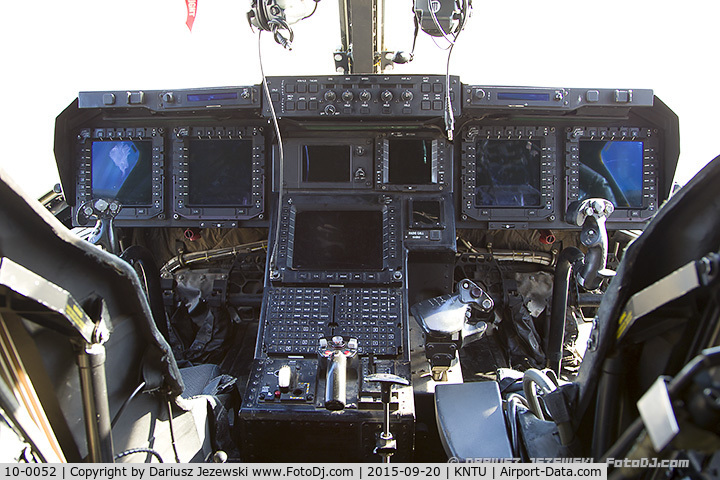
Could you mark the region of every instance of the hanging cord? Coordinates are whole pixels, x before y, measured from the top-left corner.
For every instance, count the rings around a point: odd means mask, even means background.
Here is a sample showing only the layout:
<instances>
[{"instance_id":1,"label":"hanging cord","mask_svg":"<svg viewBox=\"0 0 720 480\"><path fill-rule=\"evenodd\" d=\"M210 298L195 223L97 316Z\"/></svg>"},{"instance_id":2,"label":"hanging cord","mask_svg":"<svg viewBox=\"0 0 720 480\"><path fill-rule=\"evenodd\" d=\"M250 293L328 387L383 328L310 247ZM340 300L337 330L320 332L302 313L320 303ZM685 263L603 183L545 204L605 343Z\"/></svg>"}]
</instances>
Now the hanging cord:
<instances>
[{"instance_id":1,"label":"hanging cord","mask_svg":"<svg viewBox=\"0 0 720 480\"><path fill-rule=\"evenodd\" d=\"M468 0L462 0L462 4L456 0L456 4L459 6L461 13L459 24L456 32L446 32L440 23L434 10L430 8L430 13L435 25L440 31L444 39L449 43L445 77L446 83L444 103L444 119L448 140L453 142L455 122L452 106L450 86L450 62L453 49L461 32L464 29L467 18L467 10L469 9Z\"/></svg>"},{"instance_id":2,"label":"hanging cord","mask_svg":"<svg viewBox=\"0 0 720 480\"><path fill-rule=\"evenodd\" d=\"M258 36L258 57L264 90L268 104L270 108L276 135L278 140L279 160L278 209L275 230L275 235L269 264L271 269L276 265L279 246L279 242L281 219L280 211L283 207L284 162L284 149L283 142L274 105L270 97L270 93L263 67L261 40L262 30L260 30Z\"/></svg>"}]
</instances>

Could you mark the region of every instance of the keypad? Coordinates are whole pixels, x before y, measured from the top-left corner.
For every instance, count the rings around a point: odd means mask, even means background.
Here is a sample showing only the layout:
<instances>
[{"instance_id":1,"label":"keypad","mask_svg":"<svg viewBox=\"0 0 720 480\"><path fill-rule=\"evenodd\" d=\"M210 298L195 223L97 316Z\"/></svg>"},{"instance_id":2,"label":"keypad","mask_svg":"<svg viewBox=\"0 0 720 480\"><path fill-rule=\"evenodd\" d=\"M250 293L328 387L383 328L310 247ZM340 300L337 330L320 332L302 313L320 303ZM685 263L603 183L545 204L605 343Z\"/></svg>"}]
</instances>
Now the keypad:
<instances>
[{"instance_id":1,"label":"keypad","mask_svg":"<svg viewBox=\"0 0 720 480\"><path fill-rule=\"evenodd\" d=\"M272 289L269 293L267 301L264 340L265 351L269 354L283 354L312 355L317 353L320 338L339 335L358 339L358 354L397 355L401 344L401 314L402 298L400 290L383 288L352 288L335 291L327 288L281 287Z\"/></svg>"}]
</instances>

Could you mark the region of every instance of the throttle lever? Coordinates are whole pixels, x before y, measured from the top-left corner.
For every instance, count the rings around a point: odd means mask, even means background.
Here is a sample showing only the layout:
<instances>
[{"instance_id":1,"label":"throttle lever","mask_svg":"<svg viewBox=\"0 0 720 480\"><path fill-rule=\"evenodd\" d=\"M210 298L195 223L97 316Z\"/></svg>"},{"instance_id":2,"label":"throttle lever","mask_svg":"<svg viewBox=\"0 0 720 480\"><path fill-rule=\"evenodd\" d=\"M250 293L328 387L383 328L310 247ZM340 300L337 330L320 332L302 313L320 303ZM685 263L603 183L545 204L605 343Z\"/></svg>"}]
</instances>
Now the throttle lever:
<instances>
[{"instance_id":1,"label":"throttle lever","mask_svg":"<svg viewBox=\"0 0 720 480\"><path fill-rule=\"evenodd\" d=\"M329 410L343 410L347 402L347 369L348 359L355 357L357 353L358 347L357 339L351 338L346 341L342 336L335 336L329 341L325 338L320 339L319 355L328 362L325 391L325 408Z\"/></svg>"}]
</instances>

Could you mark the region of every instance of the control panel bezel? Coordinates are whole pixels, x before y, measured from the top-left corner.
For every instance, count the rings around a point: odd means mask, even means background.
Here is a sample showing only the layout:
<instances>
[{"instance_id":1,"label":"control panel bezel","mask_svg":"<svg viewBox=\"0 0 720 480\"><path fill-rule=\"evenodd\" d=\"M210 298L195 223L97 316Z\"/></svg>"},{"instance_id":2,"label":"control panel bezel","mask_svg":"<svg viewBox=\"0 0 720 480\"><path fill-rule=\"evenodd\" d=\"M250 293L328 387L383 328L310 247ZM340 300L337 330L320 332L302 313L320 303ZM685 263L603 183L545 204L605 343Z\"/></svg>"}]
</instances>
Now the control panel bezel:
<instances>
[{"instance_id":1,"label":"control panel bezel","mask_svg":"<svg viewBox=\"0 0 720 480\"><path fill-rule=\"evenodd\" d=\"M225 125L221 127L215 126L187 126L175 127L172 132L172 201L173 219L177 221L190 220L197 222L200 227L230 227L237 226L237 221L252 219L263 215L264 209L265 174L265 141L263 128L257 126ZM209 141L226 140L241 140L239 139L252 140L252 197L251 204L247 206L196 206L189 204L189 149L191 140Z\"/></svg>"},{"instance_id":2,"label":"control panel bezel","mask_svg":"<svg viewBox=\"0 0 720 480\"><path fill-rule=\"evenodd\" d=\"M374 136L360 136L356 137L329 138L325 137L292 137L284 140L284 172L283 176L284 188L290 190L334 190L363 189L370 190L373 186L372 176L374 163ZM303 180L302 169L302 149L306 146L347 146L350 150L350 175L348 181L338 182L316 182ZM274 149L275 165L279 163L278 149L276 145ZM277 190L278 177L274 182Z\"/></svg>"},{"instance_id":3,"label":"control panel bezel","mask_svg":"<svg viewBox=\"0 0 720 480\"><path fill-rule=\"evenodd\" d=\"M381 134L377 136L375 144L375 183L377 191L400 192L451 192L453 187L453 149L444 137L427 133L401 132L393 132L388 134ZM431 175L432 183L424 184L390 184L390 143L392 139L405 140L428 140L432 142L432 156Z\"/></svg>"},{"instance_id":4,"label":"control panel bezel","mask_svg":"<svg viewBox=\"0 0 720 480\"><path fill-rule=\"evenodd\" d=\"M164 186L165 164L164 129L160 127L116 127L114 128L84 128L78 133L77 140L76 200L73 210L73 224L77 226L76 221L77 211L83 203L92 199L92 143L99 141L152 141L151 203L146 205L124 206L115 217L118 224L155 218L164 219Z\"/></svg>"},{"instance_id":5,"label":"control panel bezel","mask_svg":"<svg viewBox=\"0 0 720 480\"><path fill-rule=\"evenodd\" d=\"M659 135L656 130L648 127L630 126L575 126L566 128L565 137L565 211L572 201L579 200L579 188L580 174L579 169L580 159L579 150L581 141L589 140L612 141L643 141L643 163L642 167L643 197L643 203L641 208L633 207L616 207L612 215L608 218L607 222L644 222L654 215L659 207L658 187L660 180L658 176Z\"/></svg>"},{"instance_id":6,"label":"control panel bezel","mask_svg":"<svg viewBox=\"0 0 720 480\"><path fill-rule=\"evenodd\" d=\"M426 118L442 116L446 108L447 77L443 75L349 75L343 76L285 77L267 77L267 83L275 113L278 117L300 117L336 120L351 118L401 116L405 117ZM449 76L451 106L454 115L460 115L461 106L462 86L457 76ZM272 116L269 102L265 101L263 107L263 116Z\"/></svg>"},{"instance_id":7,"label":"control panel bezel","mask_svg":"<svg viewBox=\"0 0 720 480\"><path fill-rule=\"evenodd\" d=\"M460 167L461 191L461 218L492 222L514 221L529 221L547 219L554 219L556 203L556 181L557 151L556 128L552 126L486 126L475 123L465 127L462 132ZM542 153L540 168L540 203L539 207L477 206L475 188L477 180L476 157L477 143L479 139L502 140L539 140Z\"/></svg>"},{"instance_id":8,"label":"control panel bezel","mask_svg":"<svg viewBox=\"0 0 720 480\"><path fill-rule=\"evenodd\" d=\"M322 195L285 195L280 209L279 234L277 245L278 253L272 255L273 262L270 266L270 281L288 284L353 284L386 285L404 282L402 251L402 205L400 201L384 195L323 196ZM303 211L325 211L369 211L374 210L382 212L382 240L382 257L383 265L382 270L362 271L297 270L292 268L295 230L297 213Z\"/></svg>"}]
</instances>

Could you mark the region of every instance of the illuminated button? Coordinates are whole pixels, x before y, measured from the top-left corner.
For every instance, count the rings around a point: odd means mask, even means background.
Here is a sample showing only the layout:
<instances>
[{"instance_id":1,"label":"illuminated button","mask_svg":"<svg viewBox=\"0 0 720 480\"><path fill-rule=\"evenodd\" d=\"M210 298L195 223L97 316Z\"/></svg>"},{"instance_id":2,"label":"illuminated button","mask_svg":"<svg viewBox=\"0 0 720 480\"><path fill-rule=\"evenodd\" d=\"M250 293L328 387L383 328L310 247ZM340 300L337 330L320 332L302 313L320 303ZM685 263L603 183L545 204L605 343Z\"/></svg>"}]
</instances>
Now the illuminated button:
<instances>
[{"instance_id":1,"label":"illuminated button","mask_svg":"<svg viewBox=\"0 0 720 480\"><path fill-rule=\"evenodd\" d=\"M293 84L288 84L286 87L286 92L289 93L294 93L295 91L295 85Z\"/></svg>"},{"instance_id":2,"label":"illuminated button","mask_svg":"<svg viewBox=\"0 0 720 480\"><path fill-rule=\"evenodd\" d=\"M308 102L300 100L302 101L298 101L297 106L298 110L306 110L307 108L307 103Z\"/></svg>"},{"instance_id":3,"label":"illuminated button","mask_svg":"<svg viewBox=\"0 0 720 480\"><path fill-rule=\"evenodd\" d=\"M103 94L103 104L106 105L114 105L115 103L115 95L111 93L105 93L107 94Z\"/></svg>"},{"instance_id":4,"label":"illuminated button","mask_svg":"<svg viewBox=\"0 0 720 480\"><path fill-rule=\"evenodd\" d=\"M435 83L437 84L433 84L433 92L438 93L442 93L444 89L443 90L443 85L439 83Z\"/></svg>"},{"instance_id":5,"label":"illuminated button","mask_svg":"<svg viewBox=\"0 0 720 480\"><path fill-rule=\"evenodd\" d=\"M289 101L287 102L286 103L286 110L291 111L295 110L295 102L293 101Z\"/></svg>"},{"instance_id":6,"label":"illuminated button","mask_svg":"<svg viewBox=\"0 0 720 480\"><path fill-rule=\"evenodd\" d=\"M318 102L313 100L312 100L308 102L309 110L317 110L318 108Z\"/></svg>"},{"instance_id":7,"label":"illuminated button","mask_svg":"<svg viewBox=\"0 0 720 480\"><path fill-rule=\"evenodd\" d=\"M586 92L586 100L589 102L598 102L599 100L599 91L597 90L590 90Z\"/></svg>"},{"instance_id":8,"label":"illuminated button","mask_svg":"<svg viewBox=\"0 0 720 480\"><path fill-rule=\"evenodd\" d=\"M272 101L276 102L279 101L280 97L279 93L277 92L271 92L270 96Z\"/></svg>"},{"instance_id":9,"label":"illuminated button","mask_svg":"<svg viewBox=\"0 0 720 480\"><path fill-rule=\"evenodd\" d=\"M443 102L441 101L433 101L433 110L442 110L443 108Z\"/></svg>"},{"instance_id":10,"label":"illuminated button","mask_svg":"<svg viewBox=\"0 0 720 480\"><path fill-rule=\"evenodd\" d=\"M300 93L306 93L307 91L307 85L302 83L297 85L297 92Z\"/></svg>"},{"instance_id":11,"label":"illuminated button","mask_svg":"<svg viewBox=\"0 0 720 480\"><path fill-rule=\"evenodd\" d=\"M312 93L317 93L318 91L318 85L314 83L311 83L309 86L309 92Z\"/></svg>"},{"instance_id":12,"label":"illuminated button","mask_svg":"<svg viewBox=\"0 0 720 480\"><path fill-rule=\"evenodd\" d=\"M412 109L409 107L403 107L403 111L402 109L403 114L410 114L412 113Z\"/></svg>"},{"instance_id":13,"label":"illuminated button","mask_svg":"<svg viewBox=\"0 0 720 480\"><path fill-rule=\"evenodd\" d=\"M425 93L429 93L431 90L431 85L427 83L423 83L421 86L421 92Z\"/></svg>"},{"instance_id":14,"label":"illuminated button","mask_svg":"<svg viewBox=\"0 0 720 480\"><path fill-rule=\"evenodd\" d=\"M441 231L439 230L432 230L428 233L430 234L429 237L431 241L440 241L441 239Z\"/></svg>"},{"instance_id":15,"label":"illuminated button","mask_svg":"<svg viewBox=\"0 0 720 480\"><path fill-rule=\"evenodd\" d=\"M421 104L421 109L424 110L430 110L431 108L431 102L429 101L422 101Z\"/></svg>"}]
</instances>

